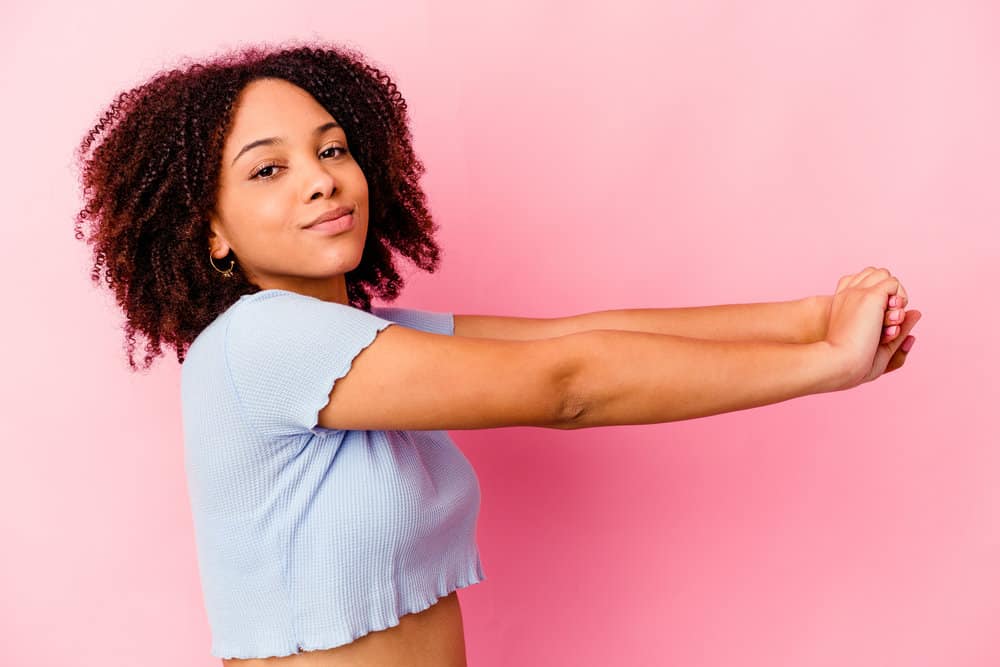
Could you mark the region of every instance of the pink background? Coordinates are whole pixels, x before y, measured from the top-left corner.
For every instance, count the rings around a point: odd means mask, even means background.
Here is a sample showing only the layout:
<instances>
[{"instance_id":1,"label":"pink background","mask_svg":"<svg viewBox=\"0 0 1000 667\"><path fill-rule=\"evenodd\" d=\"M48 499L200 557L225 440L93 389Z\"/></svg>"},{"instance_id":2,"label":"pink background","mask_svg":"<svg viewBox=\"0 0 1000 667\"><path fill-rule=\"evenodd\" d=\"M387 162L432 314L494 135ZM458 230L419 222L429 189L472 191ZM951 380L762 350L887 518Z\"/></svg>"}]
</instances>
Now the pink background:
<instances>
[{"instance_id":1,"label":"pink background","mask_svg":"<svg viewBox=\"0 0 1000 667\"><path fill-rule=\"evenodd\" d=\"M4 7L2 66L5 217L0 248L8 316L1 333L4 465L0 466L0 664L210 666L209 630L202 606L182 458L178 365L169 353L147 375L129 374L122 346L121 317L109 295L90 286L88 249L73 237L72 219L80 203L71 151L112 97L177 60L261 40L324 38L357 47L392 74L406 98L445 257L439 273L414 275L399 305L460 313L557 316L594 310L783 300L833 291L839 277L871 265L887 267L902 280L922 318L911 358L901 371L854 390L684 422L566 432L528 427L451 433L479 472L483 496L478 538L488 581L461 591L470 665L905 666L971 667L1000 664L1000 503L996 349L1000 192L1000 6L995 2L584 2L229 3L22 2Z\"/></svg>"}]
</instances>

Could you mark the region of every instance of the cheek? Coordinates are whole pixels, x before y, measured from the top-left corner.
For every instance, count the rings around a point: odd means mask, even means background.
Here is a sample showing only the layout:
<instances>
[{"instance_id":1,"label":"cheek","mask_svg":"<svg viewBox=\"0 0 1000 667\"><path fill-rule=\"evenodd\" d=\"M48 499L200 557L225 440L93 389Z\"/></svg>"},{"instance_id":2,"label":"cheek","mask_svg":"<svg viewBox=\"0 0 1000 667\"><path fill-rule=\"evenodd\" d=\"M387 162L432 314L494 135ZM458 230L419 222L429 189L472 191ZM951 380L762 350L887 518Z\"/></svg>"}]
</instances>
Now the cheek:
<instances>
[{"instance_id":1,"label":"cheek","mask_svg":"<svg viewBox=\"0 0 1000 667\"><path fill-rule=\"evenodd\" d=\"M283 242L281 238L287 231L287 212L285 208L265 199L257 199L249 197L228 209L228 228L233 244L249 256L265 255L278 244Z\"/></svg>"},{"instance_id":2,"label":"cheek","mask_svg":"<svg viewBox=\"0 0 1000 667\"><path fill-rule=\"evenodd\" d=\"M275 192L265 195L256 193L247 196L238 204L241 227L259 237L283 231L288 225L290 203Z\"/></svg>"},{"instance_id":3,"label":"cheek","mask_svg":"<svg viewBox=\"0 0 1000 667\"><path fill-rule=\"evenodd\" d=\"M269 200L261 203L261 205L250 212L259 227L269 232L279 232L285 230L288 226L289 211L292 205L288 203L282 203Z\"/></svg>"},{"instance_id":4,"label":"cheek","mask_svg":"<svg viewBox=\"0 0 1000 667\"><path fill-rule=\"evenodd\" d=\"M366 196L368 192L368 186L366 178L360 166L357 162L353 162L355 172L352 179L353 181L353 189L357 192Z\"/></svg>"}]
</instances>

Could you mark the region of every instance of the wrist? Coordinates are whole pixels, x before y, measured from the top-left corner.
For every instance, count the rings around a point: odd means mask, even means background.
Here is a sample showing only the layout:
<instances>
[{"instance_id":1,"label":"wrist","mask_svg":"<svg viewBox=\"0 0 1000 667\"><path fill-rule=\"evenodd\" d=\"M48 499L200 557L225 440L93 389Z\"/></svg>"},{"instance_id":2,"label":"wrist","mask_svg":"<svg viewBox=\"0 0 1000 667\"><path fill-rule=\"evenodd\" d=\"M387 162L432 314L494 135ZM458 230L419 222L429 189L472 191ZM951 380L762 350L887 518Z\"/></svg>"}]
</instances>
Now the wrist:
<instances>
[{"instance_id":1,"label":"wrist","mask_svg":"<svg viewBox=\"0 0 1000 667\"><path fill-rule=\"evenodd\" d=\"M809 344L825 341L827 333L832 297L828 295L812 295L801 300L803 314L801 328L801 342Z\"/></svg>"},{"instance_id":2,"label":"wrist","mask_svg":"<svg viewBox=\"0 0 1000 667\"><path fill-rule=\"evenodd\" d=\"M825 340L820 340L807 344L815 367L818 371L817 385L817 393L824 393L840 391L848 386L847 379L849 375L848 370L843 358L838 352L836 348Z\"/></svg>"}]
</instances>

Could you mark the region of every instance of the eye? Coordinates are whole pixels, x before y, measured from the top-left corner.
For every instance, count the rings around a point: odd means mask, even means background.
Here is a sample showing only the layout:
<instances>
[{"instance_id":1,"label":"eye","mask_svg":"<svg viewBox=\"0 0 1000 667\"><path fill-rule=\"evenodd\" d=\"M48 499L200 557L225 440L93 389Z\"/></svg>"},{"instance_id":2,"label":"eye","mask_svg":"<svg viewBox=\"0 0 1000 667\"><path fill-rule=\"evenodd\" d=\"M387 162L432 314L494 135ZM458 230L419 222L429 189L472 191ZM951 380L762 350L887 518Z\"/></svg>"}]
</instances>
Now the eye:
<instances>
[{"instance_id":1,"label":"eye","mask_svg":"<svg viewBox=\"0 0 1000 667\"><path fill-rule=\"evenodd\" d=\"M346 148L347 147L335 146L337 145L326 148L321 154L326 152L330 150L338 150L342 151L342 154L346 154L348 152Z\"/></svg>"},{"instance_id":2,"label":"eye","mask_svg":"<svg viewBox=\"0 0 1000 667\"><path fill-rule=\"evenodd\" d=\"M262 166L251 175L251 180L256 179L263 174L266 170L273 169L279 165L269 163ZM267 180L271 175L266 175L262 177L262 180Z\"/></svg>"},{"instance_id":3,"label":"eye","mask_svg":"<svg viewBox=\"0 0 1000 667\"><path fill-rule=\"evenodd\" d=\"M281 165L272 162L264 164L251 174L250 180L269 180L273 178L273 174L264 174L265 171L277 168ZM341 155L348 153L348 148L334 145L329 147L319 154L322 155L332 150L337 150L341 151Z\"/></svg>"}]
</instances>

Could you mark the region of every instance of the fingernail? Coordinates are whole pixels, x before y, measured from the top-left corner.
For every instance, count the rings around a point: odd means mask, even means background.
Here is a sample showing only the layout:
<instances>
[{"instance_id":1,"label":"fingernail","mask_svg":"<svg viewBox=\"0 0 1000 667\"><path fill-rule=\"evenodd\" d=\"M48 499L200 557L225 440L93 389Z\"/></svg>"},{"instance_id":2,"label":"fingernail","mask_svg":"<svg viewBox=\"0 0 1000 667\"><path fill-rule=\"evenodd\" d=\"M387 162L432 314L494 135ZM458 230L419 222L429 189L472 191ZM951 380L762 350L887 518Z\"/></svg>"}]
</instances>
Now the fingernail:
<instances>
[{"instance_id":1,"label":"fingernail","mask_svg":"<svg viewBox=\"0 0 1000 667\"><path fill-rule=\"evenodd\" d=\"M902 349L904 353L908 353L914 344L916 339L912 336L908 336L901 345L901 349Z\"/></svg>"},{"instance_id":2,"label":"fingernail","mask_svg":"<svg viewBox=\"0 0 1000 667\"><path fill-rule=\"evenodd\" d=\"M893 295L890 299L890 307L894 307L898 305L898 297L894 296Z\"/></svg>"}]
</instances>

